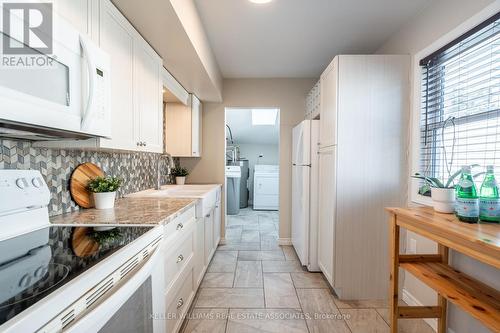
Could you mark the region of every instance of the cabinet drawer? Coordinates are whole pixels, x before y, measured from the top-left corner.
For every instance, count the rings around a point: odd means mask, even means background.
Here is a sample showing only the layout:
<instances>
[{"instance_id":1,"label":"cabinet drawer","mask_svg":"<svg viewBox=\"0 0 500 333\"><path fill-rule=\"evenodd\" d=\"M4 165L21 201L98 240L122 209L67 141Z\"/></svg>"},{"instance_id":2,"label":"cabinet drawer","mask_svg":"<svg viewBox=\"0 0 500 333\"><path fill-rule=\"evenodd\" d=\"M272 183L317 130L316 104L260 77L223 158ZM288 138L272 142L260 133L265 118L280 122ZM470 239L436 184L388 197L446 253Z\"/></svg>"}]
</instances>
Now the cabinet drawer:
<instances>
[{"instance_id":1,"label":"cabinet drawer","mask_svg":"<svg viewBox=\"0 0 500 333\"><path fill-rule=\"evenodd\" d=\"M194 254L194 242L195 240L194 235L194 231L192 228L187 235L182 237L173 247L165 252L165 281L166 289L168 290L181 274L186 267L191 267Z\"/></svg>"},{"instance_id":2,"label":"cabinet drawer","mask_svg":"<svg viewBox=\"0 0 500 333\"><path fill-rule=\"evenodd\" d=\"M187 277L181 280L183 281L174 297L170 298L167 298L167 303L166 307L167 311L166 330L169 333L173 333L177 332L182 324L184 315L189 308L191 302L194 296L193 279L192 269L188 272Z\"/></svg>"},{"instance_id":3,"label":"cabinet drawer","mask_svg":"<svg viewBox=\"0 0 500 333\"><path fill-rule=\"evenodd\" d=\"M186 211L180 214L176 217L174 217L172 221L165 225L164 239L171 243L186 233L186 231L194 226L195 216L195 207L193 206Z\"/></svg>"}]
</instances>

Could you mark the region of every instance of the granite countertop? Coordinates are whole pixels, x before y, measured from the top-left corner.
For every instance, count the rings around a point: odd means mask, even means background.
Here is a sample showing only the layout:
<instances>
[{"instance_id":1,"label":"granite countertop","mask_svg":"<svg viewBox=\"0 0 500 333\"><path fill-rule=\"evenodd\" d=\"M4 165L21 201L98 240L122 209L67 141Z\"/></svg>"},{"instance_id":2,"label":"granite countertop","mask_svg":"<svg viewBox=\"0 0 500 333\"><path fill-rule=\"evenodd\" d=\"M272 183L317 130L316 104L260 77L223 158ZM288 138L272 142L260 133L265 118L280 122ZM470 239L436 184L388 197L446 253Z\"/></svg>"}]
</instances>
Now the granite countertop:
<instances>
[{"instance_id":1,"label":"granite countertop","mask_svg":"<svg viewBox=\"0 0 500 333\"><path fill-rule=\"evenodd\" d=\"M71 213L55 216L50 218L50 223L58 225L86 226L113 225L124 225L137 226L167 224L179 214L185 211L196 204L198 199L192 198L123 198L117 200L114 208L105 210L89 209L84 209Z\"/></svg>"}]
</instances>

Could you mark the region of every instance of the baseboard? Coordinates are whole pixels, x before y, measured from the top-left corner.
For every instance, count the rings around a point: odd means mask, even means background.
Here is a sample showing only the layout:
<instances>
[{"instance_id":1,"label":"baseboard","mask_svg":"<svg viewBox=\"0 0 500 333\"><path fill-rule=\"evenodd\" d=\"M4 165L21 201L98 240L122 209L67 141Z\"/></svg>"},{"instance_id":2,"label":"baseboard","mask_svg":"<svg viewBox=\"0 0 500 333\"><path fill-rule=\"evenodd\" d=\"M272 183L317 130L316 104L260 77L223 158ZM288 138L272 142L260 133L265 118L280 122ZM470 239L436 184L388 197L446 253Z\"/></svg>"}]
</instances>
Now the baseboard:
<instances>
[{"instance_id":1,"label":"baseboard","mask_svg":"<svg viewBox=\"0 0 500 333\"><path fill-rule=\"evenodd\" d=\"M285 246L291 246L292 244L291 238L278 238L278 245Z\"/></svg>"},{"instance_id":2,"label":"baseboard","mask_svg":"<svg viewBox=\"0 0 500 333\"><path fill-rule=\"evenodd\" d=\"M407 305L412 306L423 306L423 304L405 289L403 289L402 292L402 299ZM436 332L437 332L437 319L427 318L422 319ZM448 330L449 332L452 330Z\"/></svg>"}]
</instances>

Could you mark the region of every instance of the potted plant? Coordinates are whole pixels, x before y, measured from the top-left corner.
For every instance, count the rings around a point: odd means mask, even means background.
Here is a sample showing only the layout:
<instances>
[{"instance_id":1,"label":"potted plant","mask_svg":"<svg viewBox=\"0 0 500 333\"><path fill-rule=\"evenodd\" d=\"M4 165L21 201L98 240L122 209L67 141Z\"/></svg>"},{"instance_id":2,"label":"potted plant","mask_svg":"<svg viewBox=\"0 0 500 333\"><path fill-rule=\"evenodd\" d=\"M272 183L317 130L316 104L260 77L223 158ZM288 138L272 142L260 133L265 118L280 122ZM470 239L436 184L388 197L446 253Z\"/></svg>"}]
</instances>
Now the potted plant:
<instances>
[{"instance_id":1,"label":"potted plant","mask_svg":"<svg viewBox=\"0 0 500 333\"><path fill-rule=\"evenodd\" d=\"M461 169L450 175L448 179L444 182L437 178L433 177L428 177L417 173L412 177L424 180L426 182L419 188L419 194L426 195L430 192L433 203L434 210L441 213L454 213L455 209L455 187L454 180L461 175ZM473 175L476 177L484 173L483 172ZM480 165L475 164L470 167L475 167Z\"/></svg>"},{"instance_id":2,"label":"potted plant","mask_svg":"<svg viewBox=\"0 0 500 333\"><path fill-rule=\"evenodd\" d=\"M187 169L182 167L176 167L172 169L172 174L174 178L175 176L176 184L179 185L183 185L185 184L185 180L189 173Z\"/></svg>"},{"instance_id":3,"label":"potted plant","mask_svg":"<svg viewBox=\"0 0 500 333\"><path fill-rule=\"evenodd\" d=\"M121 185L122 181L120 178L107 176L109 177L98 177L94 179L89 182L88 187L89 191L92 192L96 210L97 209L106 209L113 208L116 196L116 191Z\"/></svg>"}]
</instances>

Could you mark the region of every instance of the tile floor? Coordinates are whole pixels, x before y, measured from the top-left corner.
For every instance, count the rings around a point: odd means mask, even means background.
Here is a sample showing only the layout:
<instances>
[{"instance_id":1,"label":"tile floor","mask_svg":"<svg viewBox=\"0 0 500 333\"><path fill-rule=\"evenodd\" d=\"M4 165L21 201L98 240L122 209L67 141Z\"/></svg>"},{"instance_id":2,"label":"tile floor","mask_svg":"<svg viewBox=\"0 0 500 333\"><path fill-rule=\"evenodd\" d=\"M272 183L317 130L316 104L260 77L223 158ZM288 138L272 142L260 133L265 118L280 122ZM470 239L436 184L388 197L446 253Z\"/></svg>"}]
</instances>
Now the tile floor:
<instances>
[{"instance_id":1,"label":"tile floor","mask_svg":"<svg viewBox=\"0 0 500 333\"><path fill-rule=\"evenodd\" d=\"M190 315L183 328L183 333L248 333L272 332L281 333L322 333L351 332L356 333L389 332L387 309L383 301L340 301L335 297L321 273L309 273L302 268L292 247L286 246L278 246L278 212L254 211L250 209L243 209L238 216L228 216L226 230L226 244L220 246L214 256L196 296ZM400 331L407 333L433 333L434 331L423 320L400 321Z\"/></svg>"}]
</instances>

